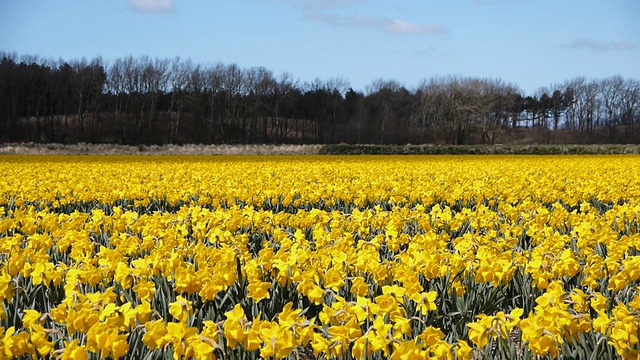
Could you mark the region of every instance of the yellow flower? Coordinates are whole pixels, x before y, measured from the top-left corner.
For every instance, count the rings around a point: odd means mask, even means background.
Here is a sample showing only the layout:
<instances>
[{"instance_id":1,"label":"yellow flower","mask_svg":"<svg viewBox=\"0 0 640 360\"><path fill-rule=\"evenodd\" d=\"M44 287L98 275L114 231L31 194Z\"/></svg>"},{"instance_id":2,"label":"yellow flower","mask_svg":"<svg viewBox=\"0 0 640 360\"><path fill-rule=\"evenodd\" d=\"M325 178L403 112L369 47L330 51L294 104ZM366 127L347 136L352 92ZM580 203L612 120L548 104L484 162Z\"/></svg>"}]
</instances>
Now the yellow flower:
<instances>
[{"instance_id":1,"label":"yellow flower","mask_svg":"<svg viewBox=\"0 0 640 360\"><path fill-rule=\"evenodd\" d=\"M149 301L143 300L139 305L135 307L135 316L137 320L140 324L144 324L148 322L150 315L152 311L151 306Z\"/></svg>"},{"instance_id":2,"label":"yellow flower","mask_svg":"<svg viewBox=\"0 0 640 360\"><path fill-rule=\"evenodd\" d=\"M30 274L32 281L33 285L38 285L42 284L46 286L49 284L54 277L54 264L49 262L43 263L37 262L33 267L33 269Z\"/></svg>"},{"instance_id":3,"label":"yellow flower","mask_svg":"<svg viewBox=\"0 0 640 360\"><path fill-rule=\"evenodd\" d=\"M226 319L223 324L223 330L228 346L232 349L236 347L238 343L242 343L246 337L246 333L244 327L246 321L246 317L243 309L240 304L236 304L232 310L225 313Z\"/></svg>"},{"instance_id":4,"label":"yellow flower","mask_svg":"<svg viewBox=\"0 0 640 360\"><path fill-rule=\"evenodd\" d=\"M598 313L600 314L607 310L608 306L608 302L607 298L600 293L599 292L595 292L593 297L591 299L590 304L593 309Z\"/></svg>"},{"instance_id":5,"label":"yellow flower","mask_svg":"<svg viewBox=\"0 0 640 360\"><path fill-rule=\"evenodd\" d=\"M437 309L435 302L436 297L437 299L437 293L438 292L434 291L427 292L415 293L410 296L410 299L417 304L417 308L424 317L429 311L433 311Z\"/></svg>"},{"instance_id":6,"label":"yellow flower","mask_svg":"<svg viewBox=\"0 0 640 360\"><path fill-rule=\"evenodd\" d=\"M4 349L4 355L10 358L23 356L29 354L34 355L34 350L33 345L29 341L29 335L27 332L23 331L15 335L15 328L12 326L7 329L2 340L2 344ZM5 330L2 327L1 330Z\"/></svg>"},{"instance_id":7,"label":"yellow flower","mask_svg":"<svg viewBox=\"0 0 640 360\"><path fill-rule=\"evenodd\" d=\"M267 282L258 281L260 282L250 282L247 287L248 293L247 297L251 299L255 302L258 302L263 299L270 299L270 295L269 291L271 284Z\"/></svg>"},{"instance_id":8,"label":"yellow flower","mask_svg":"<svg viewBox=\"0 0 640 360\"><path fill-rule=\"evenodd\" d=\"M34 323L31 327L30 334L30 338L31 344L33 344L39 355L46 357L53 352L55 343L49 340L48 336L49 337L42 326Z\"/></svg>"},{"instance_id":9,"label":"yellow flower","mask_svg":"<svg viewBox=\"0 0 640 360\"><path fill-rule=\"evenodd\" d=\"M388 286L390 285L384 285L383 287L382 285L383 294L389 294L395 297L397 301L401 302L403 299L403 297L407 291L404 287L396 285Z\"/></svg>"},{"instance_id":10,"label":"yellow flower","mask_svg":"<svg viewBox=\"0 0 640 360\"><path fill-rule=\"evenodd\" d=\"M334 265L334 266L328 269L323 275L323 284L325 288L330 289L336 292L340 290L345 284L345 274L342 270L338 268L338 265Z\"/></svg>"},{"instance_id":11,"label":"yellow flower","mask_svg":"<svg viewBox=\"0 0 640 360\"><path fill-rule=\"evenodd\" d=\"M202 285L200 280L191 266L189 265L185 266L184 264L177 268L174 275L175 283L175 290L180 293L186 293L191 294L196 293L200 291Z\"/></svg>"},{"instance_id":12,"label":"yellow flower","mask_svg":"<svg viewBox=\"0 0 640 360\"><path fill-rule=\"evenodd\" d=\"M369 290L369 286L363 278L359 276L357 276L351 281L351 285L350 292L353 295L357 297L363 297L367 295Z\"/></svg>"},{"instance_id":13,"label":"yellow flower","mask_svg":"<svg viewBox=\"0 0 640 360\"><path fill-rule=\"evenodd\" d=\"M546 319L552 316L552 314L539 316L531 313L529 317L520 321L520 328L522 332L522 338L523 342L528 342L531 350L534 356L548 356L555 357L562 341L561 335L553 335L545 326Z\"/></svg>"},{"instance_id":14,"label":"yellow flower","mask_svg":"<svg viewBox=\"0 0 640 360\"><path fill-rule=\"evenodd\" d=\"M363 322L368 318L373 320L374 316L380 312L380 306L367 298L361 297L357 297L356 304L353 308L359 322Z\"/></svg>"},{"instance_id":15,"label":"yellow flower","mask_svg":"<svg viewBox=\"0 0 640 360\"><path fill-rule=\"evenodd\" d=\"M272 322L268 327L263 327L260 334L263 341L263 345L260 349L260 355L264 358L270 357L283 358L289 355L294 346L292 334L291 330Z\"/></svg>"},{"instance_id":16,"label":"yellow flower","mask_svg":"<svg viewBox=\"0 0 640 360\"><path fill-rule=\"evenodd\" d=\"M270 323L266 321L262 321L259 314L253 321L250 327L246 332L246 336L243 343L245 349L249 351L256 350L260 348L263 342L261 335L262 330L270 326Z\"/></svg>"},{"instance_id":17,"label":"yellow flower","mask_svg":"<svg viewBox=\"0 0 640 360\"><path fill-rule=\"evenodd\" d=\"M420 340L422 346L427 346L429 347L439 343L439 342L445 338L444 333L440 329L430 326L429 326L420 334L416 338Z\"/></svg>"},{"instance_id":18,"label":"yellow flower","mask_svg":"<svg viewBox=\"0 0 640 360\"><path fill-rule=\"evenodd\" d=\"M0 301L8 300L10 304L13 298L13 293L14 287L12 281L11 276L3 271L0 271Z\"/></svg>"},{"instance_id":19,"label":"yellow flower","mask_svg":"<svg viewBox=\"0 0 640 360\"><path fill-rule=\"evenodd\" d=\"M137 281L133 288L134 291L139 298L148 302L151 302L156 292L155 283L151 281L146 281Z\"/></svg>"},{"instance_id":20,"label":"yellow flower","mask_svg":"<svg viewBox=\"0 0 640 360\"><path fill-rule=\"evenodd\" d=\"M187 300L181 296L177 296L176 301L169 304L169 313L177 320L181 322L186 322L192 312L192 302Z\"/></svg>"},{"instance_id":21,"label":"yellow flower","mask_svg":"<svg viewBox=\"0 0 640 360\"><path fill-rule=\"evenodd\" d=\"M22 321L25 328L30 329L38 322L39 322L41 315L37 310L29 309L25 309Z\"/></svg>"},{"instance_id":22,"label":"yellow flower","mask_svg":"<svg viewBox=\"0 0 640 360\"><path fill-rule=\"evenodd\" d=\"M64 341L65 346L63 351L61 354L61 360L87 360L87 353L86 349L84 345L78 345L78 339L75 339L70 342Z\"/></svg>"},{"instance_id":23,"label":"yellow flower","mask_svg":"<svg viewBox=\"0 0 640 360\"><path fill-rule=\"evenodd\" d=\"M371 355L371 342L374 337L372 333L367 332L361 337L356 340L353 344L351 352L351 357L358 359L365 359L366 357Z\"/></svg>"},{"instance_id":24,"label":"yellow flower","mask_svg":"<svg viewBox=\"0 0 640 360\"><path fill-rule=\"evenodd\" d=\"M392 313L393 312L398 308L398 304L395 298L391 295L380 295L375 297L375 303L379 306L381 313L388 314Z\"/></svg>"},{"instance_id":25,"label":"yellow flower","mask_svg":"<svg viewBox=\"0 0 640 360\"><path fill-rule=\"evenodd\" d=\"M167 327L165 322L161 320L157 320L152 322L146 322L144 326L145 326L145 332L142 338L143 343L150 349L161 349L169 340L165 338L167 334Z\"/></svg>"},{"instance_id":26,"label":"yellow flower","mask_svg":"<svg viewBox=\"0 0 640 360\"><path fill-rule=\"evenodd\" d=\"M214 352L217 344L214 345L212 340L206 341L197 338L193 338L190 346L193 350L196 359L216 359Z\"/></svg>"},{"instance_id":27,"label":"yellow flower","mask_svg":"<svg viewBox=\"0 0 640 360\"><path fill-rule=\"evenodd\" d=\"M401 340L393 343L393 351L388 359L395 360L416 360L425 359L428 355L421 351L420 347L415 340L407 341Z\"/></svg>"},{"instance_id":28,"label":"yellow flower","mask_svg":"<svg viewBox=\"0 0 640 360\"><path fill-rule=\"evenodd\" d=\"M412 332L411 319L408 319L403 316L399 315L393 315L390 317L393 324L394 334L394 338L401 338L403 335L410 336Z\"/></svg>"},{"instance_id":29,"label":"yellow flower","mask_svg":"<svg viewBox=\"0 0 640 360\"><path fill-rule=\"evenodd\" d=\"M197 329L193 327L188 327L184 322L176 323L172 322L167 324L167 332L164 339L172 343L172 347L174 359L180 359L184 357L189 357L193 355L194 350L191 346L192 341L191 339L197 335Z\"/></svg>"},{"instance_id":30,"label":"yellow flower","mask_svg":"<svg viewBox=\"0 0 640 360\"><path fill-rule=\"evenodd\" d=\"M377 351L383 350L384 355L388 357L388 345L393 341L389 335L389 334L393 327L392 324L385 323L384 316L377 316L374 320L372 327L373 333L369 332L369 334L375 336L369 336L368 340L372 350Z\"/></svg>"},{"instance_id":31,"label":"yellow flower","mask_svg":"<svg viewBox=\"0 0 640 360\"><path fill-rule=\"evenodd\" d=\"M328 354L331 348L331 341L330 341L323 336L323 335L318 333L314 333L313 338L311 344L314 351L314 355L317 357L321 354Z\"/></svg>"},{"instance_id":32,"label":"yellow flower","mask_svg":"<svg viewBox=\"0 0 640 360\"><path fill-rule=\"evenodd\" d=\"M28 354L33 354L33 346L29 342L29 334L23 331L15 335L15 328L12 326L5 331L4 327L0 327L0 333L4 332L4 335L2 339L2 348L4 357L9 358L21 356Z\"/></svg>"},{"instance_id":33,"label":"yellow flower","mask_svg":"<svg viewBox=\"0 0 640 360\"><path fill-rule=\"evenodd\" d=\"M467 326L469 329L469 340L479 348L484 348L488 344L489 340L490 331L492 327L492 317L482 314L478 316L478 321L472 323L468 323Z\"/></svg>"},{"instance_id":34,"label":"yellow flower","mask_svg":"<svg viewBox=\"0 0 640 360\"><path fill-rule=\"evenodd\" d=\"M640 166L640 157L473 157L307 158L86 157L80 158L16 157L0 162L0 303L0 321L7 321L6 309L20 309L22 328L0 329L0 358L54 356L54 340L62 358L97 356L117 357L128 352L129 333L141 336L147 350L170 351L176 358L213 358L220 340L224 356L260 350L264 357L292 356L291 349L310 344L316 354L328 358L373 356L397 359L468 358L521 329L522 343L534 357L565 357L564 349L576 347L575 339L596 334L622 358L638 358L638 323L640 267L638 225L640 210L640 175L628 169ZM436 305L440 299L477 292L480 286L509 287L521 296L513 274L532 278L533 293L540 292L525 319L522 309L499 308L468 323L468 340L457 339L449 328L430 328L418 334L421 319L445 316ZM248 305L269 313L269 319L248 319L238 304L220 322L204 321L201 332L188 325L198 309L207 318L221 319L217 302L239 289L251 298ZM56 329L44 329L50 322L21 302L39 294L22 294L33 287L50 295L40 311L47 309ZM168 283L179 296L175 302L163 303L157 295ZM285 291L286 304L264 301L275 294L270 285ZM445 278L450 280L446 295L426 290ZM310 320L301 313L310 302L309 312L318 315ZM29 282L16 296L17 283ZM170 319L155 320L169 312Z\"/></svg>"},{"instance_id":35,"label":"yellow flower","mask_svg":"<svg viewBox=\"0 0 640 360\"><path fill-rule=\"evenodd\" d=\"M127 334L119 334L114 331L110 335L107 340L110 345L110 353L113 358L117 359L126 355L129 349L127 338Z\"/></svg>"},{"instance_id":36,"label":"yellow flower","mask_svg":"<svg viewBox=\"0 0 640 360\"><path fill-rule=\"evenodd\" d=\"M455 348L455 354L457 359L463 359L468 360L472 359L472 354L473 348L469 346L467 342L463 340L459 340Z\"/></svg>"},{"instance_id":37,"label":"yellow flower","mask_svg":"<svg viewBox=\"0 0 640 360\"><path fill-rule=\"evenodd\" d=\"M614 347L619 355L625 357L630 353L634 351L639 341L638 336L638 328L639 326L637 317L632 314L624 304L619 304L613 309L614 320L605 326L599 327L603 330L607 331L602 333L608 334L608 326L611 326L608 343ZM594 329L596 326L594 323Z\"/></svg>"},{"instance_id":38,"label":"yellow flower","mask_svg":"<svg viewBox=\"0 0 640 360\"><path fill-rule=\"evenodd\" d=\"M572 303L572 307L579 313L584 313L588 311L588 307L589 305L587 296L582 290L578 288L574 288L569 295Z\"/></svg>"},{"instance_id":39,"label":"yellow flower","mask_svg":"<svg viewBox=\"0 0 640 360\"><path fill-rule=\"evenodd\" d=\"M300 321L304 319L299 315L301 313L301 309L292 310L293 303L289 302L284 305L282 311L278 315L278 323L283 327L287 329L291 329L295 325L300 324Z\"/></svg>"},{"instance_id":40,"label":"yellow flower","mask_svg":"<svg viewBox=\"0 0 640 360\"><path fill-rule=\"evenodd\" d=\"M311 281L305 279L297 285L297 290L301 294L306 296L311 302L317 305L322 304L322 300L325 292L322 288Z\"/></svg>"},{"instance_id":41,"label":"yellow flower","mask_svg":"<svg viewBox=\"0 0 640 360\"><path fill-rule=\"evenodd\" d=\"M344 324L340 325L330 326L327 331L331 337L331 345L330 350L331 354L337 357L342 355L346 350L349 344L363 334L360 326L357 321L355 315Z\"/></svg>"},{"instance_id":42,"label":"yellow flower","mask_svg":"<svg viewBox=\"0 0 640 360\"><path fill-rule=\"evenodd\" d=\"M118 261L116 268L114 276L114 280L118 282L124 289L129 289L133 286L133 282L134 278L132 269L126 264Z\"/></svg>"},{"instance_id":43,"label":"yellow flower","mask_svg":"<svg viewBox=\"0 0 640 360\"><path fill-rule=\"evenodd\" d=\"M636 310L640 310L640 287L636 287L636 294L634 297L628 304L630 308Z\"/></svg>"}]
</instances>

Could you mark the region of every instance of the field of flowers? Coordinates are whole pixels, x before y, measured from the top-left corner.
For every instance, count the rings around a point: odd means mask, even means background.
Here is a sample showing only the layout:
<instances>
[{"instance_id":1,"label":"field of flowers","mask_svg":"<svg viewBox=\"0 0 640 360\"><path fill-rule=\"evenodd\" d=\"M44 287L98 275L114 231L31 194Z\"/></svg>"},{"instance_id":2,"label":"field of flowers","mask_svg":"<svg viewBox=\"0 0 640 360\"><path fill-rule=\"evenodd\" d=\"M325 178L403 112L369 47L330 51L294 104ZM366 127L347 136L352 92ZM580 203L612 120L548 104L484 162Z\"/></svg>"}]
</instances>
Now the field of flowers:
<instances>
[{"instance_id":1,"label":"field of flowers","mask_svg":"<svg viewBox=\"0 0 640 360\"><path fill-rule=\"evenodd\" d=\"M638 359L640 314L640 156L389 156L385 157L299 156L13 156L0 157L0 357L165 359L178 358L258 359L263 358L316 359L470 359L491 358Z\"/></svg>"}]
</instances>

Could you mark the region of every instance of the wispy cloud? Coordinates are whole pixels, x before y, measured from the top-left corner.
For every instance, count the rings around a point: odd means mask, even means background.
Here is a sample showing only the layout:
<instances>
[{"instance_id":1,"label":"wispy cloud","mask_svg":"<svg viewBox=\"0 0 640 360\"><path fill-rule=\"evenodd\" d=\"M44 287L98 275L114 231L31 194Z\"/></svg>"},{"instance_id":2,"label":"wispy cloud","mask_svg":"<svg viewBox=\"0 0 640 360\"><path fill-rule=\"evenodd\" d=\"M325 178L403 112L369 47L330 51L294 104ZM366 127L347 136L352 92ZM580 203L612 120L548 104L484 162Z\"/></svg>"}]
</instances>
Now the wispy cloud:
<instances>
[{"instance_id":1,"label":"wispy cloud","mask_svg":"<svg viewBox=\"0 0 640 360\"><path fill-rule=\"evenodd\" d=\"M369 1L370 0L282 0L286 3L302 10L304 14L303 19L327 24L332 26L343 27L369 28L390 34L399 35L434 34L448 33L449 29L445 26L433 23L425 23L417 24L399 18L381 17L376 17L359 14L347 15L339 14L336 11Z\"/></svg>"},{"instance_id":2,"label":"wispy cloud","mask_svg":"<svg viewBox=\"0 0 640 360\"><path fill-rule=\"evenodd\" d=\"M172 0L129 0L129 5L134 9L138 11L147 12L169 12L173 11L173 7Z\"/></svg>"},{"instance_id":3,"label":"wispy cloud","mask_svg":"<svg viewBox=\"0 0 640 360\"><path fill-rule=\"evenodd\" d=\"M304 17L306 19L324 23L334 26L347 27L369 28L384 32L391 34L404 35L427 34L437 34L448 33L449 29L444 26L432 23L415 24L404 20L384 17L373 17L362 15L355 15L345 16L333 14L328 14L321 12L310 12Z\"/></svg>"},{"instance_id":4,"label":"wispy cloud","mask_svg":"<svg viewBox=\"0 0 640 360\"><path fill-rule=\"evenodd\" d=\"M433 33L433 34L440 33L447 33L450 31L445 26L431 23L417 24L410 23L399 19L392 19L391 22L385 25L384 29L389 32L399 34L410 34Z\"/></svg>"},{"instance_id":5,"label":"wispy cloud","mask_svg":"<svg viewBox=\"0 0 640 360\"><path fill-rule=\"evenodd\" d=\"M573 41L562 46L572 49L585 50L602 53L614 51L625 51L634 50L638 47L636 44L629 42L603 41L598 41L591 38L581 38Z\"/></svg>"},{"instance_id":6,"label":"wispy cloud","mask_svg":"<svg viewBox=\"0 0 640 360\"><path fill-rule=\"evenodd\" d=\"M432 45L428 45L427 47L413 52L413 55L417 57L430 57L437 54L435 47Z\"/></svg>"},{"instance_id":7,"label":"wispy cloud","mask_svg":"<svg viewBox=\"0 0 640 360\"><path fill-rule=\"evenodd\" d=\"M303 9L307 11L323 11L353 5L351 4L363 3L368 0L284 0L289 4Z\"/></svg>"}]
</instances>

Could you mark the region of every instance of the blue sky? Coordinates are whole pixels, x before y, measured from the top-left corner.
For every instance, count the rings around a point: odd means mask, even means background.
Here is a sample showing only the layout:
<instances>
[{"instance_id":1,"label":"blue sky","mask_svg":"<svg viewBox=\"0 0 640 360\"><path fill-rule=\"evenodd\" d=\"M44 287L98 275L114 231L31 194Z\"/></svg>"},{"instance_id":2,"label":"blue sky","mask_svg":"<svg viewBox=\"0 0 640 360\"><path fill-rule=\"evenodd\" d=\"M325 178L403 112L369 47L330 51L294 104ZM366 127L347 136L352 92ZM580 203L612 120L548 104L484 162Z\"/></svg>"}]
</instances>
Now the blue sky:
<instances>
[{"instance_id":1,"label":"blue sky","mask_svg":"<svg viewBox=\"0 0 640 360\"><path fill-rule=\"evenodd\" d=\"M640 0L387 0L16 0L0 0L0 50L52 58L71 59L101 55L105 61L130 55L189 58L198 63L236 63L242 67L264 66L276 73L288 72L302 82L339 76L347 79L354 88L362 90L376 78L395 79L412 89L424 78L450 74L468 76L498 78L518 84L527 93L533 93L536 89L576 77L601 78L616 75L640 80Z\"/></svg>"}]
</instances>

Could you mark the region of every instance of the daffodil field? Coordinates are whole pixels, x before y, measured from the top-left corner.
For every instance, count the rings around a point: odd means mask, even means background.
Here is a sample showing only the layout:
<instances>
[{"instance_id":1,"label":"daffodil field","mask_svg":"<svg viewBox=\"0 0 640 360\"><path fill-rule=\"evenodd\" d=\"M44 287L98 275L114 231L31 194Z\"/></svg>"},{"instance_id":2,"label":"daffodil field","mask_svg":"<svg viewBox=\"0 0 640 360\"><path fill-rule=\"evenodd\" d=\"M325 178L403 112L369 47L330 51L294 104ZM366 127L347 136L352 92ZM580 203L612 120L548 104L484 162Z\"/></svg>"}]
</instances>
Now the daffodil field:
<instances>
[{"instance_id":1,"label":"daffodil field","mask_svg":"<svg viewBox=\"0 0 640 360\"><path fill-rule=\"evenodd\" d=\"M588 359L639 358L640 292L640 156L388 156L384 157L298 156L14 156L0 158L0 358L121 359L256 359L277 358L300 359L532 359L543 358Z\"/></svg>"}]
</instances>

